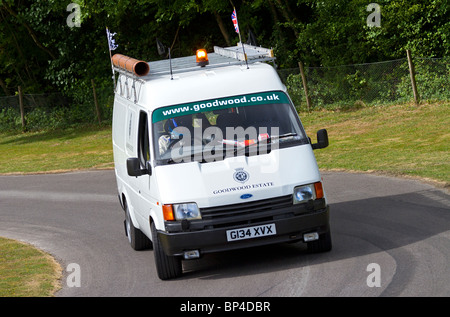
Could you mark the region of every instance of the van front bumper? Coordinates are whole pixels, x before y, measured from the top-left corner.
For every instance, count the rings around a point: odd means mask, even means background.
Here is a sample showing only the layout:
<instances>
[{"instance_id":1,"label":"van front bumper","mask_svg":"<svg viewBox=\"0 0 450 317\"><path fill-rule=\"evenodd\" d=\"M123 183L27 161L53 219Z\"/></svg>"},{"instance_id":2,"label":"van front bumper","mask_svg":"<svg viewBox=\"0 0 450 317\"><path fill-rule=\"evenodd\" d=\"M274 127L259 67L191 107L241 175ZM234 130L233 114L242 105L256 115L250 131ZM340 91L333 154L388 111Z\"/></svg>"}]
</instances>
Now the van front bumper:
<instances>
[{"instance_id":1,"label":"van front bumper","mask_svg":"<svg viewBox=\"0 0 450 317\"><path fill-rule=\"evenodd\" d=\"M320 235L329 232L329 206L325 206L325 201L315 203L314 208L296 205L280 210L273 210L268 213L272 216L264 217L264 221L248 221L244 224L230 226L226 225L212 226L204 225L205 222L193 223L188 229L185 224L166 223L166 231L158 231L158 237L167 256L181 256L187 251L197 250L202 254L237 249L294 241L303 241L303 235L306 233L316 232ZM244 228L274 224L276 229L276 235L266 236L234 241L228 241L227 236L227 231L242 228ZM177 232L170 232L176 229Z\"/></svg>"}]
</instances>

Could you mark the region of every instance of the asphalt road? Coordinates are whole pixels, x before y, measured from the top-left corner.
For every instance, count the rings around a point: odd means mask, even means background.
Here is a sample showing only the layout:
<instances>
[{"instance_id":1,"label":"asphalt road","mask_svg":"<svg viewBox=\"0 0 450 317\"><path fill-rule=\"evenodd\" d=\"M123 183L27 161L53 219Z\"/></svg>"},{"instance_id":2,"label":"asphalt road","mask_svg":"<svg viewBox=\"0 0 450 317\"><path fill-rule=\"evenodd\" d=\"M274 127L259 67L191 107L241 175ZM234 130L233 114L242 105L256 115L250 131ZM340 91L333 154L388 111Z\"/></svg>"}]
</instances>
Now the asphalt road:
<instances>
[{"instance_id":1,"label":"asphalt road","mask_svg":"<svg viewBox=\"0 0 450 317\"><path fill-rule=\"evenodd\" d=\"M118 202L113 171L93 171L51 175L13 176L0 176L0 236L26 241L52 254L61 264L65 272L62 281L62 288L56 296L216 296L220 297L249 296L450 296L450 196L439 189L416 181L373 175L338 173L323 173L325 187L330 202L333 251L321 254L307 254L303 243L280 245L212 254L197 260L184 263L184 276L176 280L162 281L157 278L152 251L132 251L124 234L123 213ZM79 264L80 287L67 285L69 278L72 282L74 270L66 271L71 263Z\"/></svg>"}]
</instances>

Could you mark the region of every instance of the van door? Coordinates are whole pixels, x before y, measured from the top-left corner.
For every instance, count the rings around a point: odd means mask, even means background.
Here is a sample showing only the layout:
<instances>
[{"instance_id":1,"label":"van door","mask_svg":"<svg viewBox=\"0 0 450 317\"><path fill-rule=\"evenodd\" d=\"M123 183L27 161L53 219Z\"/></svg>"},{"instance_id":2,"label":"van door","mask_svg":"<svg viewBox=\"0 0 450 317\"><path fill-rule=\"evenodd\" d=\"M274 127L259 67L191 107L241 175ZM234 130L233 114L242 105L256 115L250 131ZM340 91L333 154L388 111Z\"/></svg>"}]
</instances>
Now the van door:
<instances>
[{"instance_id":1,"label":"van door","mask_svg":"<svg viewBox=\"0 0 450 317\"><path fill-rule=\"evenodd\" d=\"M151 208L150 181L151 175L143 175L134 179L137 191L137 204L136 206L138 211L137 218L141 231L149 232L149 217ZM148 115L145 111L140 111L138 124L137 151L137 156L139 160L141 169L145 169L150 158L149 128Z\"/></svg>"}]
</instances>

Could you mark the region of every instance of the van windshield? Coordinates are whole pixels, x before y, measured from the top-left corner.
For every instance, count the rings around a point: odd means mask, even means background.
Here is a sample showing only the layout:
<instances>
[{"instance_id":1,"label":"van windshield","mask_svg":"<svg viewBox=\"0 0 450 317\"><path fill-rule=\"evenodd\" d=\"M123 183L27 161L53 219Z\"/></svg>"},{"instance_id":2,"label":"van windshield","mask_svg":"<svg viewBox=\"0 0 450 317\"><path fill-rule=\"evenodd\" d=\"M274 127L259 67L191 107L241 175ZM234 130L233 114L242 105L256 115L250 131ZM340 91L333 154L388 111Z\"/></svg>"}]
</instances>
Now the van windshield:
<instances>
[{"instance_id":1,"label":"van windshield","mask_svg":"<svg viewBox=\"0 0 450 317\"><path fill-rule=\"evenodd\" d=\"M268 92L257 94L245 95L166 107L157 109L153 113L152 117L153 127L153 143L157 164L170 164L197 161L204 163L222 160L230 156L247 155L259 155L266 154L275 149L309 143L297 115L286 94L282 92Z\"/></svg>"}]
</instances>

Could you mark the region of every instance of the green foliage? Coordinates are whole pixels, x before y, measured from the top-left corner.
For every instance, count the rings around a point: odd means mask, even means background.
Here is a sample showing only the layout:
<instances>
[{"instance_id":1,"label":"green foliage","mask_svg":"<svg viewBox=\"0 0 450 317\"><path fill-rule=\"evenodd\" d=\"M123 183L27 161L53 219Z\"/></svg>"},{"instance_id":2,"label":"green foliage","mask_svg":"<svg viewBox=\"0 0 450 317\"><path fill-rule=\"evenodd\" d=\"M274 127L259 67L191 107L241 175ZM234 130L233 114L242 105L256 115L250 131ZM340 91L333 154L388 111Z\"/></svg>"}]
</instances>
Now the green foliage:
<instances>
[{"instance_id":1,"label":"green foliage","mask_svg":"<svg viewBox=\"0 0 450 317\"><path fill-rule=\"evenodd\" d=\"M447 0L388 0L374 1L381 6L381 27L369 27L366 22L370 12L366 11L367 5L371 2L360 0L340 0L312 1L304 0L303 2L309 7L313 8L313 19L300 34L297 40L297 46L302 54L304 63L311 66L329 66L373 62L385 60L403 58L406 49L410 49L414 56L427 57L441 57L448 56L450 52L449 36L450 32L450 23L448 19L449 7Z\"/></svg>"},{"instance_id":2,"label":"green foliage","mask_svg":"<svg viewBox=\"0 0 450 317\"><path fill-rule=\"evenodd\" d=\"M302 111L308 110L304 96L305 96L303 89L301 76L300 75L290 74L287 78L286 83L286 87L294 105L296 105L297 111Z\"/></svg>"},{"instance_id":3,"label":"green foliage","mask_svg":"<svg viewBox=\"0 0 450 317\"><path fill-rule=\"evenodd\" d=\"M410 102L413 98L413 93L407 58L377 63L329 67L305 67L309 93L312 103L312 107L316 109L353 109L365 106ZM413 61L415 65L415 75L419 96L422 101L445 100L450 100L450 60L446 58L437 59L427 58L415 58ZM297 69L293 69L291 74L286 75L288 71L283 71L282 77L287 77L286 85L293 101L301 111L308 111L306 103L303 99L304 94L302 81Z\"/></svg>"},{"instance_id":4,"label":"green foliage","mask_svg":"<svg viewBox=\"0 0 450 317\"><path fill-rule=\"evenodd\" d=\"M15 109L11 108L5 108L0 110L0 132L13 131L14 131L18 130L21 126L20 116L20 112Z\"/></svg>"},{"instance_id":5,"label":"green foliage","mask_svg":"<svg viewBox=\"0 0 450 317\"><path fill-rule=\"evenodd\" d=\"M450 23L448 19L448 0L382 0L376 1L381 7L381 27L367 27L366 20L370 13L366 9L369 2L361 0L257 0L253 1L199 0L107 0L103 1L81 0L62 1L52 0L0 0L0 95L12 95L21 85L25 93L61 92L70 100L71 110L66 110L75 121L91 120L91 115L83 117L80 109L92 109L92 78L100 92L102 113L107 121L110 117L112 98L111 68L105 28L117 33L115 39L119 47L116 52L146 60L157 60L167 56L159 56L155 44L157 39L172 49L173 57L192 55L198 47L205 47L210 50L216 45L235 45L239 39L231 22L232 2L236 6L242 37L245 42L250 30L255 34L258 44L267 47L273 47L277 57L277 64L282 68L296 67L299 59L308 67L344 65L404 58L406 49L410 49L415 57L449 57L450 39ZM361 95L370 84L360 73L350 73L344 82L336 82L335 86L346 86L352 96ZM70 28L66 23L69 13L66 6L71 2L79 3L81 11L81 27ZM430 82L444 81L436 90L441 91L446 83L442 77L430 79L431 73L418 74L418 80L426 85Z\"/></svg>"}]
</instances>

